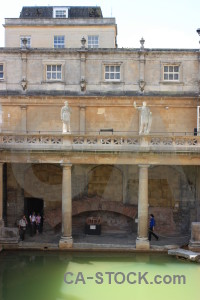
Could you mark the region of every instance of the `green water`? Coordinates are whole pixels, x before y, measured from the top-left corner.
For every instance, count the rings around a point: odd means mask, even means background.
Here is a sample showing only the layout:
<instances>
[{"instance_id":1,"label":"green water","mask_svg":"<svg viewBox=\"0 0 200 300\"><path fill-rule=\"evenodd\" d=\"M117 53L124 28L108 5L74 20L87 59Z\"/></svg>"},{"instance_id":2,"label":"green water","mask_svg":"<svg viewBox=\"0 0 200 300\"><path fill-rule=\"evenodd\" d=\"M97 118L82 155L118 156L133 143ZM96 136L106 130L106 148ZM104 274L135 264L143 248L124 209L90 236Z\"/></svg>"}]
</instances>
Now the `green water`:
<instances>
[{"instance_id":1,"label":"green water","mask_svg":"<svg viewBox=\"0 0 200 300\"><path fill-rule=\"evenodd\" d=\"M4 251L0 253L0 300L61 300L65 299L74 300L122 300L141 300L145 299L154 300L200 300L200 264L177 260L176 258L161 254L136 254L138 253L124 254L83 253L33 252L14 252ZM174 275L181 275L179 283L177 277L174 280ZM157 282L160 284L155 284L155 275Z\"/></svg>"}]
</instances>

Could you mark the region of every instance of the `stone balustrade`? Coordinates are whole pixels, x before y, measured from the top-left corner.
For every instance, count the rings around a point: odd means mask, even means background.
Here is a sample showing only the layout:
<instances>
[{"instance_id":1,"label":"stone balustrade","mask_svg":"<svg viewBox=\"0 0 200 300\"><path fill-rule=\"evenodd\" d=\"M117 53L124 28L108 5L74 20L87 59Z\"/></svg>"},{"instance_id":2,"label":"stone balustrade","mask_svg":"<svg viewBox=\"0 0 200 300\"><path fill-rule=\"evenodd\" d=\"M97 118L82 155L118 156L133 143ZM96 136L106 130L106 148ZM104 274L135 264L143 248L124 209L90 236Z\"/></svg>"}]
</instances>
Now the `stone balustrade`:
<instances>
[{"instance_id":1,"label":"stone balustrade","mask_svg":"<svg viewBox=\"0 0 200 300\"><path fill-rule=\"evenodd\" d=\"M0 149L7 149L40 150L44 149L47 150L65 150L98 151L118 151L147 152L151 151L162 152L196 152L200 150L200 136L184 136L176 135L178 136L170 135L149 135L145 136L133 135L104 135L100 134L88 135L60 134L62 133L54 134L44 134L40 133L36 134L22 134L0 133Z\"/></svg>"}]
</instances>

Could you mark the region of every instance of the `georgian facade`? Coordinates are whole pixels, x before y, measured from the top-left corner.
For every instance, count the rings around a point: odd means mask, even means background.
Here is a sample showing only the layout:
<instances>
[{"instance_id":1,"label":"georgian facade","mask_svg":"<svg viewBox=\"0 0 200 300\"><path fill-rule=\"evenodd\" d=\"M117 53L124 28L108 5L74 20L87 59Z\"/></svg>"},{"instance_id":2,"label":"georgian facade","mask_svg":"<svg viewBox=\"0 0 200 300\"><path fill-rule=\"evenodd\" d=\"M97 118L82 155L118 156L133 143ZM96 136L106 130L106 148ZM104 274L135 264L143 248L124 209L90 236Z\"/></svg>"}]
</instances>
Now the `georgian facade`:
<instances>
[{"instance_id":1,"label":"georgian facade","mask_svg":"<svg viewBox=\"0 0 200 300\"><path fill-rule=\"evenodd\" d=\"M150 244L147 240L148 214L155 213L159 232L166 235L190 234L191 222L199 220L200 193L199 189L200 171L200 143L198 122L200 65L198 49L191 50L181 49L146 49L142 39L139 48L130 49L116 48L116 29L115 20L104 19L99 9L90 16L77 11L76 18L70 18L70 8L58 9L63 16L55 17L55 9L48 10L40 9L37 17L34 9L23 8L19 19L5 19L6 47L0 49L0 101L2 109L2 118L0 140L1 177L0 212L2 228L13 228L23 212L27 214L32 210L44 211L46 223L53 229L62 224L60 247L71 247L73 243L73 233L83 234L86 218L90 216L100 216L102 221L102 231L110 233L121 232L126 233L137 232L136 248L141 249L148 249ZM152 124L149 135L139 135L139 113L133 106L134 100L139 107L145 101L152 114ZM62 124L59 112L67 99L71 110L71 134L62 134ZM49 19L41 13L51 13Z\"/></svg>"}]
</instances>

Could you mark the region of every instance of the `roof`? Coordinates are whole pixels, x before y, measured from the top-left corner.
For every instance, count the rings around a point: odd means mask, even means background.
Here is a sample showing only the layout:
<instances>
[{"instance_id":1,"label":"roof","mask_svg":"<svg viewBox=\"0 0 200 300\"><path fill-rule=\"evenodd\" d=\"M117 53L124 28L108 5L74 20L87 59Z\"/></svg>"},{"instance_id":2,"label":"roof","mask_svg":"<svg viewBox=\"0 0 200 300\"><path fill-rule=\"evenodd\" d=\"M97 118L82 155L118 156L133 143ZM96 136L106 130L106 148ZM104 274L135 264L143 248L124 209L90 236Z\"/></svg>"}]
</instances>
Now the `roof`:
<instances>
[{"instance_id":1,"label":"roof","mask_svg":"<svg viewBox=\"0 0 200 300\"><path fill-rule=\"evenodd\" d=\"M101 7L95 6L74 6L68 7L66 6L68 10L68 18L103 18ZM32 6L23 7L21 12L20 14L20 18L53 18L53 11L54 7L52 6L36 6L30 7ZM55 8L64 8L65 6L55 6Z\"/></svg>"}]
</instances>

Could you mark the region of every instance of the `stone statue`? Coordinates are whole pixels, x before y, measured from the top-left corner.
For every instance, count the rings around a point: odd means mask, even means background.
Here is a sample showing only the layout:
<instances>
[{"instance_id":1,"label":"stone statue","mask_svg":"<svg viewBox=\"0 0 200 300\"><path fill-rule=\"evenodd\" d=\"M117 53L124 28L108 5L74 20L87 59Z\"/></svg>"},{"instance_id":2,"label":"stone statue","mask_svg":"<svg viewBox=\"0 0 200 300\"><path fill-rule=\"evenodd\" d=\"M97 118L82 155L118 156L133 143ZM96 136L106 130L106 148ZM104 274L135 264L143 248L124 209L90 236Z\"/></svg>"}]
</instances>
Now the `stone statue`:
<instances>
[{"instance_id":1,"label":"stone statue","mask_svg":"<svg viewBox=\"0 0 200 300\"><path fill-rule=\"evenodd\" d=\"M68 101L65 101L65 107L64 105L61 109L61 119L63 122L63 132L61 133L66 134L70 134L71 132L70 125L71 109L68 105Z\"/></svg>"},{"instance_id":2,"label":"stone statue","mask_svg":"<svg viewBox=\"0 0 200 300\"><path fill-rule=\"evenodd\" d=\"M149 134L152 122L152 112L150 112L150 109L146 106L146 102L143 102L143 106L139 107L136 106L136 102L134 100L134 106L140 113L139 133L139 135L145 135Z\"/></svg>"}]
</instances>

